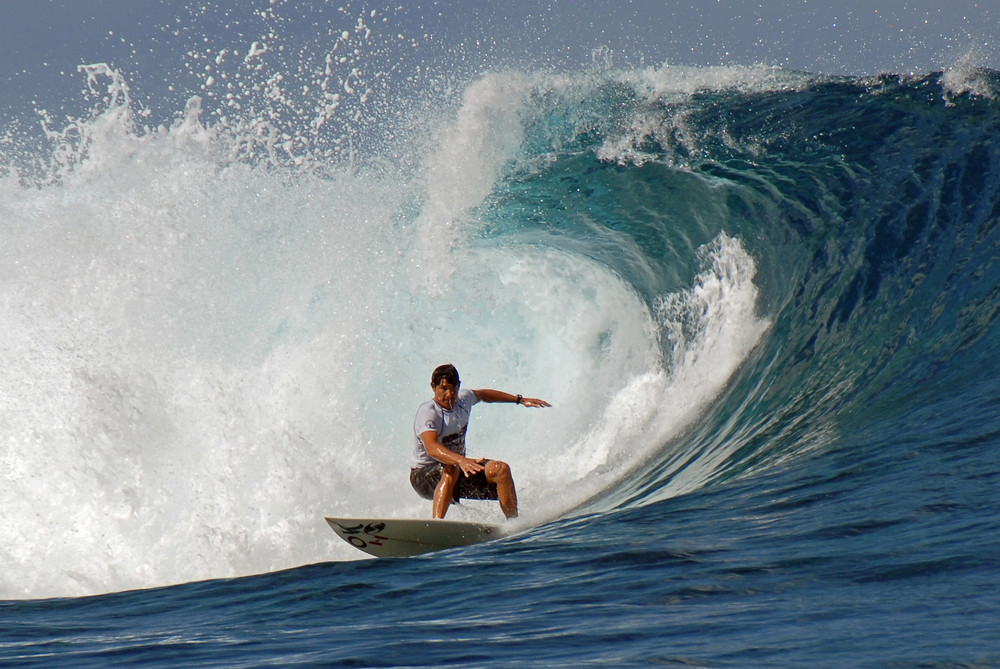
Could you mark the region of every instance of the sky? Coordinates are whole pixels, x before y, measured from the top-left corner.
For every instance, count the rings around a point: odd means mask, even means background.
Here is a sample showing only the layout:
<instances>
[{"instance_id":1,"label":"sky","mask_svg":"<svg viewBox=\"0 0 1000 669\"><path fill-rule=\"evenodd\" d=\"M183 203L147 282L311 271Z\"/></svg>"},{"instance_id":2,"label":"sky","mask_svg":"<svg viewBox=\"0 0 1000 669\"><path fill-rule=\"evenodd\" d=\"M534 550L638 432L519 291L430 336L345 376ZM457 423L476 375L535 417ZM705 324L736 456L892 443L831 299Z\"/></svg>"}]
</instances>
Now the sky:
<instances>
[{"instance_id":1,"label":"sky","mask_svg":"<svg viewBox=\"0 0 1000 669\"><path fill-rule=\"evenodd\" d=\"M991 44L1000 33L1000 0L896 0L884 3L877 0L713 0L606 2L581 0L547 5L549 11L536 13L536 21L545 21L549 33L542 39L557 49L572 50L575 44L585 50L603 45L634 62L641 57L646 65L667 62L678 65L746 65L762 63L822 74L849 75L915 72L920 73L947 68L960 59L973 53L978 66L1000 69L1000 55ZM514 3L503 10L513 14L510 23L516 24L520 9L528 3Z\"/></svg>"},{"instance_id":2,"label":"sky","mask_svg":"<svg viewBox=\"0 0 1000 669\"><path fill-rule=\"evenodd\" d=\"M482 2L478 0L415 2L244 0L163 0L157 3L128 0L1 0L0 19L5 34L0 43L0 117L48 95L73 95L79 92L82 80L75 68L84 63L106 62L121 70L137 90L191 87L184 79L193 75L191 54L204 42L228 40L234 45L247 44L270 31L296 31L300 40L315 42L318 52L343 29L352 30L359 15L385 44L404 43L409 68L461 69L463 75L496 67L539 68L580 68L599 60L623 67L673 65L700 66L764 64L831 75L870 75L882 73L924 73L965 65L1000 70L1000 51L994 42L1000 34L1000 0L585 0Z\"/></svg>"}]
</instances>

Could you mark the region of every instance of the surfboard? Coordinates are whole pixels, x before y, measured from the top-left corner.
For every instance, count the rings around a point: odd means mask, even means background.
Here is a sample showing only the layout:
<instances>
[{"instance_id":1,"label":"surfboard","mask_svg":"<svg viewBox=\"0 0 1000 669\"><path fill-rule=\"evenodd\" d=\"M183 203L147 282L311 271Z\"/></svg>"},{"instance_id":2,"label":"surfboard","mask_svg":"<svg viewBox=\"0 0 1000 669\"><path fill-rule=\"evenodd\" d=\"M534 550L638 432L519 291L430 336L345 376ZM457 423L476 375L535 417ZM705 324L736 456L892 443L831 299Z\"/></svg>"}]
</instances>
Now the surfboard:
<instances>
[{"instance_id":1,"label":"surfboard","mask_svg":"<svg viewBox=\"0 0 1000 669\"><path fill-rule=\"evenodd\" d=\"M357 549L376 557L404 557L483 542L504 536L504 528L498 525L469 522L429 519L385 519L324 517L337 535Z\"/></svg>"}]
</instances>

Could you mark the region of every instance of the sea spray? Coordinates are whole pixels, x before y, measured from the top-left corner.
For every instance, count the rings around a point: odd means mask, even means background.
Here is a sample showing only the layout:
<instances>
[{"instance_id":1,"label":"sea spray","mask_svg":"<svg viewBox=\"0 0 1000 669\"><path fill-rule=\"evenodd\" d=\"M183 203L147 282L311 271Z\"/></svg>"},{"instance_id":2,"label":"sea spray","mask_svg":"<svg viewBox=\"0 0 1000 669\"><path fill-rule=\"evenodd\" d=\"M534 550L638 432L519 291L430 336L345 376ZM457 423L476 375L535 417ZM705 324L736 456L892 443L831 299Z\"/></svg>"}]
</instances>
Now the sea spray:
<instances>
[{"instance_id":1,"label":"sea spray","mask_svg":"<svg viewBox=\"0 0 1000 669\"><path fill-rule=\"evenodd\" d=\"M456 114L437 118L440 151L412 145L419 155L393 165L374 155L364 164L326 165L249 152L260 128L208 121L203 100L192 98L172 125L145 129L128 110L125 82L110 69L87 69L95 92L108 85L105 110L69 121L72 131L52 134L48 180L4 180L4 365L4 505L15 510L0 527L8 570L2 587L9 597L81 594L252 573L354 555L321 522L323 514L425 516L429 511L405 481L414 409L427 396L428 371L445 360L456 363L470 387L496 387L546 398L556 405L546 413L511 414L515 407L477 406L469 452L507 459L514 468L526 516L539 523L612 486L661 451L711 400L766 326L756 313L753 265L737 237L717 236L701 257L676 259L702 268L675 292L631 283L676 260L649 255L624 234L612 234L604 251L568 242L591 228L578 227L561 237L556 213L542 227L526 227L530 216L502 226L510 184L559 163L549 147L539 160L533 87L545 77L488 76L470 86ZM453 510L456 517L490 518L496 508L470 503ZM697 312L682 342L671 340L672 319ZM685 240L713 237L691 228ZM690 305L674 313L656 304ZM695 478L709 481L713 464Z\"/></svg>"}]
</instances>

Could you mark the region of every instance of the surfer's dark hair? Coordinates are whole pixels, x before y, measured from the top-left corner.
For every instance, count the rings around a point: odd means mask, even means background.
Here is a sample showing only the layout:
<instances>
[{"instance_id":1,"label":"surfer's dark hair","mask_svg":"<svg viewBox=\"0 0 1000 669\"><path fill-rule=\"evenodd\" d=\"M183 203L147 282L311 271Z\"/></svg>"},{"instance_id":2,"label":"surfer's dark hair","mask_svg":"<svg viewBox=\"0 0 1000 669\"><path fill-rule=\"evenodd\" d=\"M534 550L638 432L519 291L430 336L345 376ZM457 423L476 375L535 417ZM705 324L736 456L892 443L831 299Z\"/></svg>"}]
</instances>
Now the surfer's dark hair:
<instances>
[{"instance_id":1,"label":"surfer's dark hair","mask_svg":"<svg viewBox=\"0 0 1000 669\"><path fill-rule=\"evenodd\" d=\"M453 364L447 364L441 365L434 370L431 377L431 386L436 387L444 380L448 381L451 385L456 386L460 385L460 380L458 371Z\"/></svg>"}]
</instances>

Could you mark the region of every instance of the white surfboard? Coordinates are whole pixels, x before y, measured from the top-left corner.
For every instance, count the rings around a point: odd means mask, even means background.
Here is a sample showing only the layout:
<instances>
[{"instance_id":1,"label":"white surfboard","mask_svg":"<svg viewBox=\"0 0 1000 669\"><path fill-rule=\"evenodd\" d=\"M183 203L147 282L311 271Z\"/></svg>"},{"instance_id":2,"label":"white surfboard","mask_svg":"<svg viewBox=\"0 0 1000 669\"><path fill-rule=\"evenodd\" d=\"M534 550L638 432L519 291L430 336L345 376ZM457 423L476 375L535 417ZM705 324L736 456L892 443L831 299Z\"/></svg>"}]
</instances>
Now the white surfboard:
<instances>
[{"instance_id":1,"label":"white surfboard","mask_svg":"<svg viewBox=\"0 0 1000 669\"><path fill-rule=\"evenodd\" d=\"M356 548L376 557L404 557L434 551L479 543L504 536L504 527L490 524L432 519L386 519L325 517L326 520L337 535Z\"/></svg>"}]
</instances>

